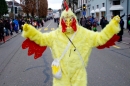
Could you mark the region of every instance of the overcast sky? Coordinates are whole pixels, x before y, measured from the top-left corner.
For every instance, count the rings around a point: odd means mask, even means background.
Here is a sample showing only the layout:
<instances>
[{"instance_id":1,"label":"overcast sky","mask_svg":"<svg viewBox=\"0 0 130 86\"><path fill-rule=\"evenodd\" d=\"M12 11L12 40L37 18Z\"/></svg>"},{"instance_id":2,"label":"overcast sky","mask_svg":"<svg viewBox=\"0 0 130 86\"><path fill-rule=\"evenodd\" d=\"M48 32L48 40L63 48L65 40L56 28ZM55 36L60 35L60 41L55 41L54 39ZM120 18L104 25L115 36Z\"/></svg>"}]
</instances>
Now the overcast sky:
<instances>
[{"instance_id":1,"label":"overcast sky","mask_svg":"<svg viewBox=\"0 0 130 86\"><path fill-rule=\"evenodd\" d=\"M61 9L61 5L63 0L48 0L48 8L57 9ZM15 0L18 2L20 2L20 0ZM12 1L10 0L5 0L8 1Z\"/></svg>"}]
</instances>

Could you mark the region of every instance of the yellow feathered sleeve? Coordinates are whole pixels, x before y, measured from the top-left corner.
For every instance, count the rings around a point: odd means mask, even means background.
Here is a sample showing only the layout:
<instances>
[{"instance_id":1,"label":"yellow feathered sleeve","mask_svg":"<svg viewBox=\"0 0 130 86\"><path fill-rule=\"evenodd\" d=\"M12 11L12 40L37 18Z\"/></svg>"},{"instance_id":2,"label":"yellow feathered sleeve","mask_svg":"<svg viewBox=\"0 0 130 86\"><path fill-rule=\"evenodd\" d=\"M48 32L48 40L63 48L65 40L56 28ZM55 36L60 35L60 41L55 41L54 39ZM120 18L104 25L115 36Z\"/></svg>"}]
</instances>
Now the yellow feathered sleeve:
<instances>
[{"instance_id":1,"label":"yellow feathered sleeve","mask_svg":"<svg viewBox=\"0 0 130 86\"><path fill-rule=\"evenodd\" d=\"M53 39L52 35L53 31L49 33L44 33L44 34L37 30L36 29L36 28L28 24L24 24L23 26L23 30L22 35L24 38L28 38L32 41L33 41L37 44L41 46L51 46L51 44L53 40Z\"/></svg>"},{"instance_id":2,"label":"yellow feathered sleeve","mask_svg":"<svg viewBox=\"0 0 130 86\"><path fill-rule=\"evenodd\" d=\"M112 38L114 34L117 34L120 30L119 21L120 23L120 17L119 16L115 16L104 29L100 32L95 32L91 31L89 32L90 36L91 45L92 47L96 47L100 45L104 45L108 40Z\"/></svg>"}]
</instances>

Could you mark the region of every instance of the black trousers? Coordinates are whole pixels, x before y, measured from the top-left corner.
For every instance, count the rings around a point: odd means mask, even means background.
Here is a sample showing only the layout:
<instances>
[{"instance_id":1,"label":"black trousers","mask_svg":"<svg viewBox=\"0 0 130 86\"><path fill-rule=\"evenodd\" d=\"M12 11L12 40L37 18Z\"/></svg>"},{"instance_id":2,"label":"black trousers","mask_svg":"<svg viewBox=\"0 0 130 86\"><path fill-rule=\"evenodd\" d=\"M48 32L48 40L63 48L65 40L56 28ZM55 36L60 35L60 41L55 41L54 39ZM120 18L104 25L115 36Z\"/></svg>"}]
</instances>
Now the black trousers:
<instances>
[{"instance_id":1,"label":"black trousers","mask_svg":"<svg viewBox=\"0 0 130 86\"><path fill-rule=\"evenodd\" d=\"M2 41L2 39L5 43L4 32L0 32L0 41Z\"/></svg>"},{"instance_id":2,"label":"black trousers","mask_svg":"<svg viewBox=\"0 0 130 86\"><path fill-rule=\"evenodd\" d=\"M121 37L119 39L118 42L122 41L122 35L117 35Z\"/></svg>"}]
</instances>

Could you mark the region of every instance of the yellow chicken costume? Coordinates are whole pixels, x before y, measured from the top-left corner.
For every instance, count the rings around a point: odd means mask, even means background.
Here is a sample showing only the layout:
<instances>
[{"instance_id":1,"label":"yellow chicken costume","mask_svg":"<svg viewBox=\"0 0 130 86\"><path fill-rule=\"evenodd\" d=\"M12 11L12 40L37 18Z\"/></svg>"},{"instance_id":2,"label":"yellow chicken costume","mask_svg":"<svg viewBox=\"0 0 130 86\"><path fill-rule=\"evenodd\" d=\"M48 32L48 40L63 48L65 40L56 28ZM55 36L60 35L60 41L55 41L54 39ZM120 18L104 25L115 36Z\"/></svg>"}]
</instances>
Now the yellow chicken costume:
<instances>
[{"instance_id":1,"label":"yellow chicken costume","mask_svg":"<svg viewBox=\"0 0 130 86\"><path fill-rule=\"evenodd\" d=\"M70 45L70 46L63 58L61 59L60 63L62 71L62 78L60 79L53 78L53 86L87 86L87 75L85 67L82 65L84 61L85 66L87 67L88 60L93 47L97 47L103 45L109 41L112 37L120 31L119 22L120 22L120 18L117 16L115 16L105 28L100 32L94 32L87 29L79 25L77 21L76 17L72 11L71 10L71 9L66 7L66 10L63 11L60 18L60 24L58 28L54 31L47 33L42 33L34 28L33 26L26 24L23 27L23 31L22 36L34 42L41 47L43 46L47 46L51 48L52 52L52 55L54 59L57 58L59 58L66 47L69 40L67 39L69 38L74 34L72 33L76 32L75 36L72 41L74 43ZM75 47L77 51L78 50L83 60L83 62L79 57L79 56L75 50L74 52ZM43 50L45 50L44 48Z\"/></svg>"}]
</instances>

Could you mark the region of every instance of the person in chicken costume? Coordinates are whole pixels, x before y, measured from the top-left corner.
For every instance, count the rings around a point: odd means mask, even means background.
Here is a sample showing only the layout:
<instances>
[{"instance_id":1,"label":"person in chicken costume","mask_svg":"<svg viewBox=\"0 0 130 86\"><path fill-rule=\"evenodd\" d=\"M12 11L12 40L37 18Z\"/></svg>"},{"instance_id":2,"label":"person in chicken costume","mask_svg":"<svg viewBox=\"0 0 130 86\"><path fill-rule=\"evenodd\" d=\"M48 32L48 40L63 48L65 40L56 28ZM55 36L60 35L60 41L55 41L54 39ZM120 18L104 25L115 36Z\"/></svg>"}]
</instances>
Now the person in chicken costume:
<instances>
[{"instance_id":1,"label":"person in chicken costume","mask_svg":"<svg viewBox=\"0 0 130 86\"><path fill-rule=\"evenodd\" d=\"M119 22L120 22L120 18L119 16L115 16L110 22L101 32L97 32L91 31L79 25L75 15L74 14L65 2L64 3L64 4L66 8L62 13L60 18L60 22L59 27L55 30L48 33L42 33L34 28L34 27L28 24L25 24L24 23L22 36L27 39L23 42L22 47L24 49L29 48L28 51L28 55L30 55L34 54L34 58L36 59L42 56L42 54L46 49L47 46L51 48L53 59L59 59L61 56L63 52L65 53L64 55L60 61L60 65L62 74L62 78L58 79L54 77L53 80L53 86L87 86L87 73L85 67L87 67L87 65L92 48L96 47L99 49L108 48L113 45L115 45L115 43L119 38L116 34L120 31ZM65 52L64 51L67 45L69 41L71 44ZM71 39L74 34L76 35Z\"/></svg>"}]
</instances>

